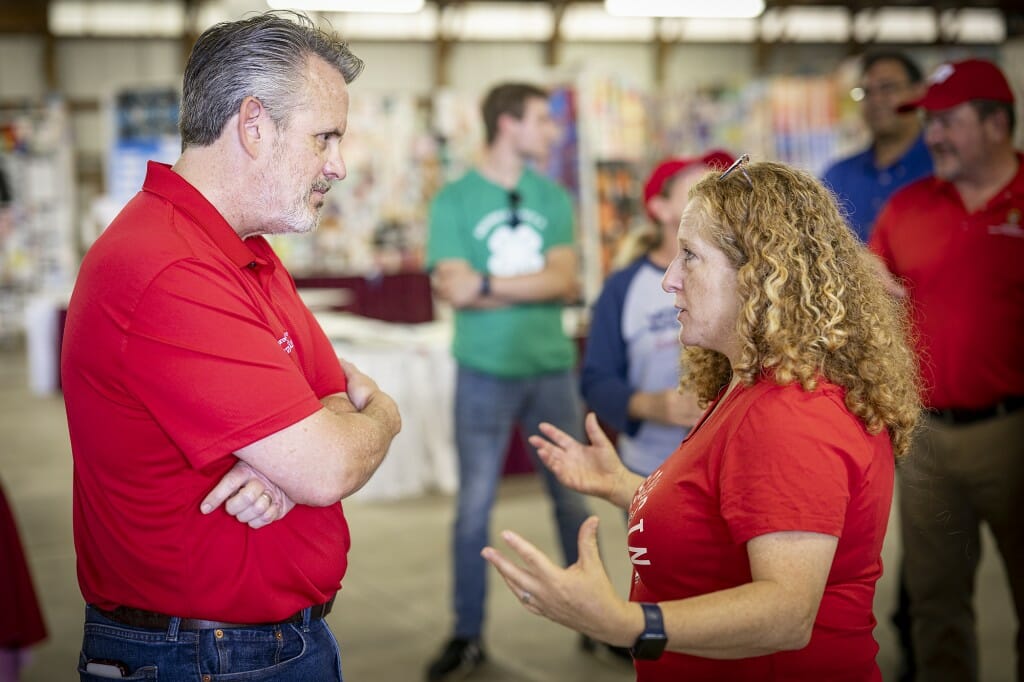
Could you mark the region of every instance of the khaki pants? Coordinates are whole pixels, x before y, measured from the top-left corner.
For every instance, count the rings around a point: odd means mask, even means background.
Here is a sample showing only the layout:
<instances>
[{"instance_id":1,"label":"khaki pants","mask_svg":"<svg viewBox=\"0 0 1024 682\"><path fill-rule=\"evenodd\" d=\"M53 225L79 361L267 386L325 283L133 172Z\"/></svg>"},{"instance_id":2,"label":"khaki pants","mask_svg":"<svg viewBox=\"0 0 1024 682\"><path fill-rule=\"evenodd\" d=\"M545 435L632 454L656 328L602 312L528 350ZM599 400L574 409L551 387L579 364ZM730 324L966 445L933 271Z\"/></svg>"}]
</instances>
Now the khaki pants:
<instances>
[{"instance_id":1,"label":"khaki pants","mask_svg":"<svg viewBox=\"0 0 1024 682\"><path fill-rule=\"evenodd\" d=\"M975 574L980 558L980 522L987 522L994 536L1008 575L1017 618L1017 678L1023 682L1021 621L1024 610L1024 410L967 425L952 426L927 416L909 455L900 465L900 507L907 587L909 591L918 682L952 681L963 682L978 680L977 644L973 600Z\"/></svg>"}]
</instances>

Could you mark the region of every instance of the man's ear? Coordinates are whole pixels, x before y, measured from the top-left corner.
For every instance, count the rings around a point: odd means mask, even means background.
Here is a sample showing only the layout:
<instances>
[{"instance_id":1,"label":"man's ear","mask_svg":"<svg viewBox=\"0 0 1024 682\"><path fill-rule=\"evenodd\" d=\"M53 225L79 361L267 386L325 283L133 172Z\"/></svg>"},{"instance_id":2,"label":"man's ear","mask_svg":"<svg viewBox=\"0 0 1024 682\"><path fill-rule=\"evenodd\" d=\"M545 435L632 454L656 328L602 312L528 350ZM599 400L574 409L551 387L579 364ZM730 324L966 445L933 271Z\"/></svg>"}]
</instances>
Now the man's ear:
<instances>
[{"instance_id":1,"label":"man's ear","mask_svg":"<svg viewBox=\"0 0 1024 682\"><path fill-rule=\"evenodd\" d=\"M249 156L254 158L258 156L262 147L266 144L267 140L266 134L271 123L269 115L261 101L253 96L247 96L242 100L237 119L237 131L240 144Z\"/></svg>"},{"instance_id":2,"label":"man's ear","mask_svg":"<svg viewBox=\"0 0 1024 682\"><path fill-rule=\"evenodd\" d=\"M667 199L659 194L654 194L646 203L646 209L657 218L659 225L668 221L667 215L669 210L669 203Z\"/></svg>"},{"instance_id":3,"label":"man's ear","mask_svg":"<svg viewBox=\"0 0 1024 682\"><path fill-rule=\"evenodd\" d=\"M499 115L497 122L497 129L499 132L499 136L502 135L507 134L507 131L514 128L514 126L520 122L520 120L510 113L504 113Z\"/></svg>"}]
</instances>

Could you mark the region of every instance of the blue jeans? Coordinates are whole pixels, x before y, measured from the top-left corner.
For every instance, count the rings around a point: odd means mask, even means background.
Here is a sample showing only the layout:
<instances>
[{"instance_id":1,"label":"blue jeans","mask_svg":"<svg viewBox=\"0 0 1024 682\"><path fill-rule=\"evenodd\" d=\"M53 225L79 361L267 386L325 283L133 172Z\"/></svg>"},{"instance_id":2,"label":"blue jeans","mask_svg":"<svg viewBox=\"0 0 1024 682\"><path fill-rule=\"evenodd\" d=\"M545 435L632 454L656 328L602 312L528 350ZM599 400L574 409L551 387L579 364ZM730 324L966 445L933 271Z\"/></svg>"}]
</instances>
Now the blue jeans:
<instances>
[{"instance_id":1,"label":"blue jeans","mask_svg":"<svg viewBox=\"0 0 1024 682\"><path fill-rule=\"evenodd\" d=\"M455 571L454 578L455 637L478 638L482 630L486 592L486 563L479 554L489 542L489 521L512 429L517 421L526 435L537 433L538 422L548 421L580 440L583 436L582 414L573 373L568 371L521 379L505 379L460 366L457 373L455 404L455 429L459 466L459 486L453 545ZM538 459L533 449L528 448L554 505L554 513L566 565L575 563L578 556L578 529L589 514L583 496L562 486Z\"/></svg>"},{"instance_id":2,"label":"blue jeans","mask_svg":"<svg viewBox=\"0 0 1024 682\"><path fill-rule=\"evenodd\" d=\"M108 619L87 604L79 672L81 682L96 682L105 678L86 672L86 662L108 660L122 663L130 674L122 679L221 682L248 680L290 682L296 680L315 682L341 682L340 653L335 639L324 619L309 620L309 610L305 611L305 620L300 623L214 630L178 631L179 619L174 618L166 631L130 627Z\"/></svg>"}]
</instances>

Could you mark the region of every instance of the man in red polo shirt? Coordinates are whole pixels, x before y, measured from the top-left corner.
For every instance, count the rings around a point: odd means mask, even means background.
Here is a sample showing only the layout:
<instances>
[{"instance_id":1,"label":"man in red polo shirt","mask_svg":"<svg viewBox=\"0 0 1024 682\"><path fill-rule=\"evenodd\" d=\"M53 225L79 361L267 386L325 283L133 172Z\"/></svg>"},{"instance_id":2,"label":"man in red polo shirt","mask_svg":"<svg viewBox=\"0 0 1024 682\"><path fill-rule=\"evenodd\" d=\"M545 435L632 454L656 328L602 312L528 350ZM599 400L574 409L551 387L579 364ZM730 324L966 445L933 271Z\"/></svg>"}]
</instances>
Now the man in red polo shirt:
<instances>
[{"instance_id":1,"label":"man in red polo shirt","mask_svg":"<svg viewBox=\"0 0 1024 682\"><path fill-rule=\"evenodd\" d=\"M1024 213L1024 174L1021 154L1013 150L1014 96L1002 72L989 61L973 59L939 66L931 78L927 93L904 108L923 110L924 136L934 162L934 174L895 193L880 217L869 244L899 281L911 305L928 413L912 453L900 471L900 511L919 680L978 680L977 649L972 601L975 572L979 561L979 523L985 521L995 537L1008 574L1017 616L1018 679L1023 680L1021 623L1024 606L1024 537L1019 524L1024 515Z\"/></svg>"},{"instance_id":2,"label":"man in red polo shirt","mask_svg":"<svg viewBox=\"0 0 1024 682\"><path fill-rule=\"evenodd\" d=\"M214 26L198 38L185 70L180 123L184 151L174 167L151 163L144 185L85 256L69 309L63 347L62 376L74 461L74 525L80 587L88 605L79 671L83 680L159 673L168 679L209 679L217 675L268 680L341 680L340 654L324 619L345 572L349 535L340 500L361 487L375 471L401 424L395 403L355 367L338 361L326 336L299 298L292 279L261 234L312 231L330 184L346 175L339 145L348 119L348 85L363 65L336 36L323 32L304 16L271 13Z\"/></svg>"}]
</instances>

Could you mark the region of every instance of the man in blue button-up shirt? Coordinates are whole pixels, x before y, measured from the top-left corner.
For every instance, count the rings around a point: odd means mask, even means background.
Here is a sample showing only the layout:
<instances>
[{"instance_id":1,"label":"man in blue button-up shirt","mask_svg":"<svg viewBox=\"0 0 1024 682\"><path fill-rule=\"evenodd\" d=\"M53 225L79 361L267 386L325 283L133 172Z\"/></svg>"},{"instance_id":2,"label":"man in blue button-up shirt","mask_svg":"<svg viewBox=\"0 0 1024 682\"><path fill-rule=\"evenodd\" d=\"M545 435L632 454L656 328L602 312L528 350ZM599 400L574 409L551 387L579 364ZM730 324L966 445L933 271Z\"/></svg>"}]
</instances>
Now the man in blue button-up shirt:
<instances>
[{"instance_id":1,"label":"man in blue button-up shirt","mask_svg":"<svg viewBox=\"0 0 1024 682\"><path fill-rule=\"evenodd\" d=\"M862 152L836 162L825 172L823 180L837 195L851 227L861 240L866 242L878 213L891 194L904 185L932 173L932 161L922 139L920 122L915 113L900 114L895 110L898 105L923 95L924 87L921 69L906 55L899 52L879 52L866 55L863 60L861 83L851 94L861 102L861 113L872 139L871 145Z\"/></svg>"}]
</instances>

